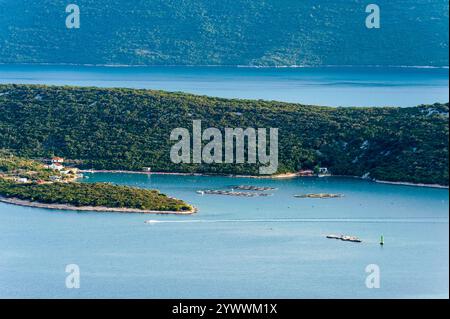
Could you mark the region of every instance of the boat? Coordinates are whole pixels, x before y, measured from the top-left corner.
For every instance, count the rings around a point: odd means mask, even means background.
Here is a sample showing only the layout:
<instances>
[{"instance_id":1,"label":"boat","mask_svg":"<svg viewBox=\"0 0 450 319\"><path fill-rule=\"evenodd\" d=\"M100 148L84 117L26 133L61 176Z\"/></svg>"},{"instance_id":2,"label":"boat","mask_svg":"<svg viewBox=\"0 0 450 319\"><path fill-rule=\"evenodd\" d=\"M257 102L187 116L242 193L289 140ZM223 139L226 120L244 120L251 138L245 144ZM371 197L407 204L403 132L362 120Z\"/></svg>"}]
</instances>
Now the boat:
<instances>
[{"instance_id":1,"label":"boat","mask_svg":"<svg viewBox=\"0 0 450 319\"><path fill-rule=\"evenodd\" d=\"M360 243L362 242L362 240L355 236L340 235L336 235L332 234L331 235L327 235L326 238L330 239L334 239L351 242Z\"/></svg>"},{"instance_id":2,"label":"boat","mask_svg":"<svg viewBox=\"0 0 450 319\"><path fill-rule=\"evenodd\" d=\"M148 220L144 222L146 223L144 224L156 224L160 222L157 220Z\"/></svg>"},{"instance_id":3,"label":"boat","mask_svg":"<svg viewBox=\"0 0 450 319\"><path fill-rule=\"evenodd\" d=\"M344 236L340 239L343 241L346 241L359 243L363 242L357 237L353 236Z\"/></svg>"}]
</instances>

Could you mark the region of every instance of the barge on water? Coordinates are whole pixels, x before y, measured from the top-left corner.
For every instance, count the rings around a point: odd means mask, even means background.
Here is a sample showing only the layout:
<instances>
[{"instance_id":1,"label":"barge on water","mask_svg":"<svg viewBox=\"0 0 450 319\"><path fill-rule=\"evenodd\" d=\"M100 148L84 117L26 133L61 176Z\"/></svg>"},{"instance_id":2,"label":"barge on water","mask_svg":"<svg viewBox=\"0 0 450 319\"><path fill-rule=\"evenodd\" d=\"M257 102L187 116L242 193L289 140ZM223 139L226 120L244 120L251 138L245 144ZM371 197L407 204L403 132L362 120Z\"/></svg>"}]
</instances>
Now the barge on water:
<instances>
[{"instance_id":1,"label":"barge on water","mask_svg":"<svg viewBox=\"0 0 450 319\"><path fill-rule=\"evenodd\" d=\"M327 235L326 238L330 239L334 239L351 242L360 243L362 242L362 240L355 236L337 235Z\"/></svg>"}]
</instances>

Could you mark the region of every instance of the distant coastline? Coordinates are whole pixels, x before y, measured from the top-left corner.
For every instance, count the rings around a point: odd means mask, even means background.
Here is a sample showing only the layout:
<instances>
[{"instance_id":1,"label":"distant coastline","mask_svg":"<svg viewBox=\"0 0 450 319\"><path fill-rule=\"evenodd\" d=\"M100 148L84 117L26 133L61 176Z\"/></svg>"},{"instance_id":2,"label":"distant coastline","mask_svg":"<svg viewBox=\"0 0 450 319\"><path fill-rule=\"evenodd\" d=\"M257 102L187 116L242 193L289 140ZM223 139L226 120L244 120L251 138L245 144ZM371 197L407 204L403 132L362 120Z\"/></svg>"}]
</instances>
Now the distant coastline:
<instances>
[{"instance_id":1,"label":"distant coastline","mask_svg":"<svg viewBox=\"0 0 450 319\"><path fill-rule=\"evenodd\" d=\"M7 198L0 195L0 202L3 203L26 207L39 208L57 210L83 211L90 212L106 212L129 213L151 214L166 215L191 215L197 213L196 207L189 211L166 211L144 210L135 209L127 208L114 208L98 206L85 206L79 207L71 205L65 204L47 204L25 200L21 200L16 198Z\"/></svg>"},{"instance_id":2,"label":"distant coastline","mask_svg":"<svg viewBox=\"0 0 450 319\"><path fill-rule=\"evenodd\" d=\"M191 64L182 65L184 64L138 64L134 65L120 64L99 64L55 63L8 63L0 62L0 65L22 66L71 66L94 67L120 68L159 67L180 67L193 68L197 67L226 68L235 68L268 69L272 68L276 69L289 68L293 69L300 68L401 68L424 69L449 69L449 66L441 65L364 65L321 65L317 64L305 65L233 65L213 64L209 65L195 64L189 65Z\"/></svg>"}]
</instances>

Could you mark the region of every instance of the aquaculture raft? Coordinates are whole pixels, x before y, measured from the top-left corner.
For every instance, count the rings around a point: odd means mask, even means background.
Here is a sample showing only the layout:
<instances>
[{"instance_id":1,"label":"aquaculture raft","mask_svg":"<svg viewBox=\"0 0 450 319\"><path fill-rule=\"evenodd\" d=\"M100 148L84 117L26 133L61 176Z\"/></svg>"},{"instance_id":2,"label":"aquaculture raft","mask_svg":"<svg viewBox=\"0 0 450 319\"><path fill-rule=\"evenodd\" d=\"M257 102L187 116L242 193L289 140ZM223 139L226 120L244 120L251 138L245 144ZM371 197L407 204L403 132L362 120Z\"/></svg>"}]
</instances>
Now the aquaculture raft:
<instances>
[{"instance_id":1,"label":"aquaculture raft","mask_svg":"<svg viewBox=\"0 0 450 319\"><path fill-rule=\"evenodd\" d=\"M310 194L298 195L294 195L294 197L299 198L304 198L321 199L340 198L345 196L342 194L332 194L321 193L317 194Z\"/></svg>"},{"instance_id":2,"label":"aquaculture raft","mask_svg":"<svg viewBox=\"0 0 450 319\"><path fill-rule=\"evenodd\" d=\"M222 190L200 190L202 191L197 191L198 194L205 195L203 194L210 195L222 195L227 196L246 197L265 197L273 195L271 194L265 193L245 192L226 191Z\"/></svg>"},{"instance_id":3,"label":"aquaculture raft","mask_svg":"<svg viewBox=\"0 0 450 319\"><path fill-rule=\"evenodd\" d=\"M262 187L247 185L242 185L238 186L235 186L231 188L239 190L254 191L269 191L276 190L276 188L270 187Z\"/></svg>"}]
</instances>

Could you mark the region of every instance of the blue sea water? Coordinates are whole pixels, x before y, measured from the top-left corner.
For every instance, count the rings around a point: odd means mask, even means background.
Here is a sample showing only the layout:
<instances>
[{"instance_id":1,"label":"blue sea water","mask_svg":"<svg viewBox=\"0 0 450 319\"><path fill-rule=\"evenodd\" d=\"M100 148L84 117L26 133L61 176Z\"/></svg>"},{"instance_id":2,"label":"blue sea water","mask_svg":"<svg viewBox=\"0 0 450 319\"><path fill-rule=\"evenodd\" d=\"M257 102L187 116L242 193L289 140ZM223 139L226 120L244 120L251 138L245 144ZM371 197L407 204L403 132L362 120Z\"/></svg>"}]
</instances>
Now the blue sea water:
<instances>
[{"instance_id":1,"label":"blue sea water","mask_svg":"<svg viewBox=\"0 0 450 319\"><path fill-rule=\"evenodd\" d=\"M167 298L423 298L449 298L449 190L380 184L349 178L301 178L285 180L268 180L220 177L143 175L92 173L86 182L107 182L149 188L156 188L169 195L184 199L199 208L199 213L193 216L168 216L133 214L71 212L29 208L0 204L0 297L12 298L21 297L78 298L84 297ZM223 189L242 184L271 186L277 188L270 197L245 198L196 194L197 189ZM65 268L69 263L80 266L80 289L67 289ZM381 288L372 290L366 287L366 267L371 264L379 265ZM345 193L345 198L322 200L294 198L294 195L313 192ZM329 233L356 235L364 241L359 244L326 239ZM380 235L385 237L386 246L379 246ZM144 224L148 220L154 220L153 224Z\"/></svg>"},{"instance_id":2,"label":"blue sea water","mask_svg":"<svg viewBox=\"0 0 450 319\"><path fill-rule=\"evenodd\" d=\"M449 298L449 190L377 184L361 180L340 178L276 180L261 180L240 178L114 174L92 174L88 182L110 182L148 188L156 188L167 194L186 200L200 209L196 216L166 216L108 213L84 213L39 209L0 204L0 297L69 298L98 297L153 298L351 298ZM0 65L0 83L20 83L161 89L232 98L252 98L335 106L412 106L423 103L448 102L448 69L400 68L330 68L263 69L216 67L129 67ZM238 184L266 185L278 188L270 198L244 198L198 195L197 190L209 188L226 188ZM81 289L67 289L65 267L69 264L78 264L81 272ZM381 273L381 289L367 289L365 268L371 264L379 265ZM293 195L311 192L345 193L345 198L327 200L297 199ZM355 235L364 240L359 244L326 239L325 235L330 233ZM379 241L382 234L387 244L381 248ZM153 224L145 224L145 220L155 220Z\"/></svg>"},{"instance_id":3,"label":"blue sea water","mask_svg":"<svg viewBox=\"0 0 450 319\"><path fill-rule=\"evenodd\" d=\"M125 67L79 66L25 65L0 65L0 83L66 85L157 89L171 91L177 91L228 98L276 100L280 101L329 106L394 106L405 107L438 102L445 103L449 101L449 68L366 67L328 67L306 68L248 68L226 67Z\"/></svg>"}]
</instances>

